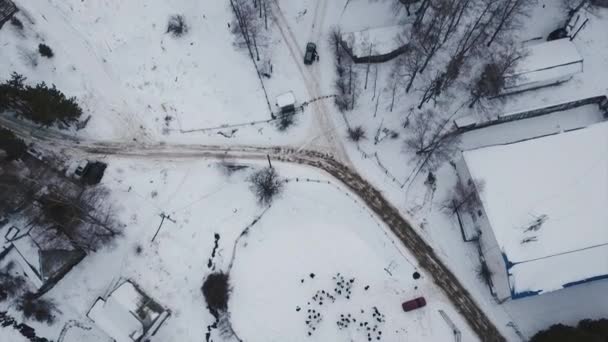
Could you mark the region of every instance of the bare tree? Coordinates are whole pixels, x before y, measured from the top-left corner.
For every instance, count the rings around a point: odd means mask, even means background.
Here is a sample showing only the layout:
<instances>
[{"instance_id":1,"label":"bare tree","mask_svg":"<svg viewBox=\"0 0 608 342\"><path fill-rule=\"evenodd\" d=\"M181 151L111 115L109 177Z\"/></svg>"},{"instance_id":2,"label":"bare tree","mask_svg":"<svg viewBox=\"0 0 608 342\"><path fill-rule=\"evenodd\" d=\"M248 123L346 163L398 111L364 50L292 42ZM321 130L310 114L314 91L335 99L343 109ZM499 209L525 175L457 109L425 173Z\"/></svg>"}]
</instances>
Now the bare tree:
<instances>
[{"instance_id":1,"label":"bare tree","mask_svg":"<svg viewBox=\"0 0 608 342\"><path fill-rule=\"evenodd\" d=\"M475 214L482 206L480 197L478 196L484 191L485 183L483 180L476 180L468 179L465 183L459 178L450 195L446 200L445 207L449 209L449 213L452 214L460 210Z\"/></svg>"},{"instance_id":2,"label":"bare tree","mask_svg":"<svg viewBox=\"0 0 608 342\"><path fill-rule=\"evenodd\" d=\"M249 181L251 184L251 188L260 204L265 206L270 205L277 195L279 195L283 188L283 182L274 167L267 167L257 171L249 177Z\"/></svg>"},{"instance_id":3,"label":"bare tree","mask_svg":"<svg viewBox=\"0 0 608 342\"><path fill-rule=\"evenodd\" d=\"M471 89L471 100L469 104L469 109L479 104L483 104L481 100L495 97L499 95L503 90L506 87L515 80L513 77L507 78L506 76L513 71L519 60L524 56L524 52L515 48L509 48L505 51L497 52L489 56L490 62L484 65L478 77L473 80L473 85Z\"/></svg>"},{"instance_id":4,"label":"bare tree","mask_svg":"<svg viewBox=\"0 0 608 342\"><path fill-rule=\"evenodd\" d=\"M49 224L47 228L48 234L46 236L51 239L58 234L64 234L78 247L86 251L94 251L106 245L120 235L119 225L114 215L112 206L107 205L108 190L102 187L94 187L77 196L67 196L59 189L55 189L51 187L50 191L37 200L41 215L42 222Z\"/></svg>"},{"instance_id":5,"label":"bare tree","mask_svg":"<svg viewBox=\"0 0 608 342\"><path fill-rule=\"evenodd\" d=\"M498 14L494 18L494 29L487 43L488 47L503 33L516 27L522 17L527 17L530 9L536 2L535 0L503 0L499 3L499 7L497 10Z\"/></svg>"},{"instance_id":6,"label":"bare tree","mask_svg":"<svg viewBox=\"0 0 608 342\"><path fill-rule=\"evenodd\" d=\"M453 154L458 151L459 137L455 132L447 129L450 118L444 119L439 118L435 111L430 109L419 112L409 126L410 133L405 141L405 150L412 154L417 166L412 173L414 177L422 171L426 172L436 170L441 164L450 159Z\"/></svg>"}]
</instances>

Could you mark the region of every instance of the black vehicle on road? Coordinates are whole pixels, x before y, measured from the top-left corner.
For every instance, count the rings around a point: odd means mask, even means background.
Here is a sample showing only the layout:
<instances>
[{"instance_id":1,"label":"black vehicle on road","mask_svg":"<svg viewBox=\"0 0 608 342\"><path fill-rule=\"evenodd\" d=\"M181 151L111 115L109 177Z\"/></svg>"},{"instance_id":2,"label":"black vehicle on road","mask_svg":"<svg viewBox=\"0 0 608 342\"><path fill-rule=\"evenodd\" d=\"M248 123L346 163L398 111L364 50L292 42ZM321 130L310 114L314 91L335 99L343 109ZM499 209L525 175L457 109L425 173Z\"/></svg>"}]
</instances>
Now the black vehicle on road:
<instances>
[{"instance_id":1,"label":"black vehicle on road","mask_svg":"<svg viewBox=\"0 0 608 342\"><path fill-rule=\"evenodd\" d=\"M316 44L309 42L306 47L306 51L304 57L304 64L309 65L310 65L316 60L318 60L318 54L316 48Z\"/></svg>"}]
</instances>

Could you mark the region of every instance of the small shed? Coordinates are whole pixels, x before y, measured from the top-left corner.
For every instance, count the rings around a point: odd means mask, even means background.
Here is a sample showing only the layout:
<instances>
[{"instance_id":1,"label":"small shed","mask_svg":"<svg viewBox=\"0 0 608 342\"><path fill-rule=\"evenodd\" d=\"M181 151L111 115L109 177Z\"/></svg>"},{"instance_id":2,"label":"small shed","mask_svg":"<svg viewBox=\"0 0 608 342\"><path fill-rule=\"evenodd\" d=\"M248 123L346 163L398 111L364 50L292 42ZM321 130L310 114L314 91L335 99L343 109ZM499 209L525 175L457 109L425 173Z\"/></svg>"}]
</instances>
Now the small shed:
<instances>
[{"instance_id":1,"label":"small shed","mask_svg":"<svg viewBox=\"0 0 608 342\"><path fill-rule=\"evenodd\" d=\"M0 0L0 28L9 20L11 19L14 14L18 11L18 9L14 3L10 0Z\"/></svg>"},{"instance_id":2,"label":"small shed","mask_svg":"<svg viewBox=\"0 0 608 342\"><path fill-rule=\"evenodd\" d=\"M118 286L105 298L98 298L87 314L90 319L110 337L117 342L141 342L146 341L157 332L160 327L171 313L146 294L134 283L130 281L125 281Z\"/></svg>"},{"instance_id":3,"label":"small shed","mask_svg":"<svg viewBox=\"0 0 608 342\"><path fill-rule=\"evenodd\" d=\"M404 33L407 26L401 25L372 28L360 31L342 33L340 42L342 46L347 52L355 63L381 63L392 59L407 51L408 40Z\"/></svg>"},{"instance_id":4,"label":"small shed","mask_svg":"<svg viewBox=\"0 0 608 342\"><path fill-rule=\"evenodd\" d=\"M576 74L583 71L583 59L573 42L568 38L565 38L546 42L528 47L526 56L515 66L515 70L506 76L506 84L503 94L514 93L543 87L558 84L569 80Z\"/></svg>"},{"instance_id":5,"label":"small shed","mask_svg":"<svg viewBox=\"0 0 608 342\"><path fill-rule=\"evenodd\" d=\"M277 96L276 100L276 104L279 108L280 113L283 114L291 114L295 112L295 103L296 101L294 93L290 91Z\"/></svg>"}]
</instances>

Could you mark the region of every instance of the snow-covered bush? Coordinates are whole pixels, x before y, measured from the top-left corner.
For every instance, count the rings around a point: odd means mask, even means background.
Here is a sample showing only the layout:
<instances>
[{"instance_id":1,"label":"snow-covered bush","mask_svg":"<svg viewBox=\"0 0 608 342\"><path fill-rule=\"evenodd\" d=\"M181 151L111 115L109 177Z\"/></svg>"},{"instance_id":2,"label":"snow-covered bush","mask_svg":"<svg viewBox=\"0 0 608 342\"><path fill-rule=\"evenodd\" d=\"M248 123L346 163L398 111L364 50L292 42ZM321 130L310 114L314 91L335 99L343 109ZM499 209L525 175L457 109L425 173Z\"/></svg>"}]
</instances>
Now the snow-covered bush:
<instances>
[{"instance_id":1,"label":"snow-covered bush","mask_svg":"<svg viewBox=\"0 0 608 342\"><path fill-rule=\"evenodd\" d=\"M361 140L366 138L366 134L365 131L362 126L358 126L353 128L348 128L348 131L347 131L349 139L352 141L357 142Z\"/></svg>"},{"instance_id":2,"label":"snow-covered bush","mask_svg":"<svg viewBox=\"0 0 608 342\"><path fill-rule=\"evenodd\" d=\"M188 32L188 27L183 16L181 15L174 15L170 17L168 24L166 33L170 33L176 38L180 37L184 35Z\"/></svg>"}]
</instances>

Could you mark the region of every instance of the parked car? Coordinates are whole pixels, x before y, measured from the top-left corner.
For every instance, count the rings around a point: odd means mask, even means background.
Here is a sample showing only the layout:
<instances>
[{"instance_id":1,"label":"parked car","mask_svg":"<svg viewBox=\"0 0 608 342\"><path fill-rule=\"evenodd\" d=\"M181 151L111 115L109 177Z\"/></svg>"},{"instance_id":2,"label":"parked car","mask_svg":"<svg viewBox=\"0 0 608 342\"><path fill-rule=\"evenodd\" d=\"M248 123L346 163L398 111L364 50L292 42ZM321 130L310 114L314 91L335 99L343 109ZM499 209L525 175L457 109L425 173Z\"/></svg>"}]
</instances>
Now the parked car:
<instances>
[{"instance_id":1,"label":"parked car","mask_svg":"<svg viewBox=\"0 0 608 342\"><path fill-rule=\"evenodd\" d=\"M418 309L423 307L426 306L426 301L424 297L419 297L402 303L402 307L405 312L406 312Z\"/></svg>"},{"instance_id":2,"label":"parked car","mask_svg":"<svg viewBox=\"0 0 608 342\"><path fill-rule=\"evenodd\" d=\"M89 163L87 160L83 160L79 162L76 167L74 173L75 178L79 179L80 178L84 175L86 169L87 169Z\"/></svg>"},{"instance_id":3,"label":"parked car","mask_svg":"<svg viewBox=\"0 0 608 342\"><path fill-rule=\"evenodd\" d=\"M311 65L317 57L316 44L309 42L306 47L306 51L304 57L304 64L309 65Z\"/></svg>"}]
</instances>

